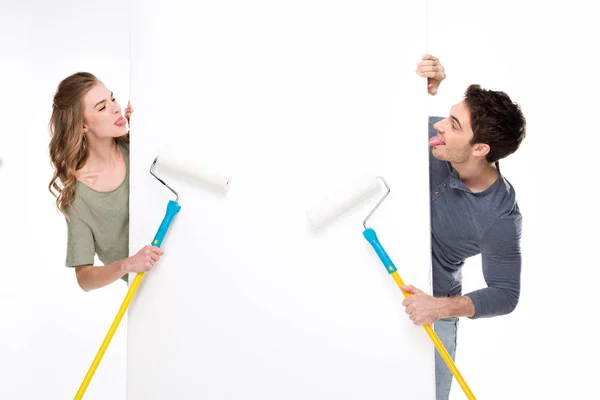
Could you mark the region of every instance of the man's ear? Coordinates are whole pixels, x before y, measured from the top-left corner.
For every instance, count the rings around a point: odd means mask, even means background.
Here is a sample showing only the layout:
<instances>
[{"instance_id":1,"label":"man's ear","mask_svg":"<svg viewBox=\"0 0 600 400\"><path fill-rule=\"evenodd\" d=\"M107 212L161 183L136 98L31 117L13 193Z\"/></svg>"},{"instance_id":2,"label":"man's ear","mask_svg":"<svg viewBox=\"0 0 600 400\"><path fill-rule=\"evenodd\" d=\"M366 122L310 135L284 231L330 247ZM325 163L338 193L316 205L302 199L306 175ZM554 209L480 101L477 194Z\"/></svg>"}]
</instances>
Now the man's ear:
<instances>
[{"instance_id":1,"label":"man's ear","mask_svg":"<svg viewBox=\"0 0 600 400\"><path fill-rule=\"evenodd\" d=\"M473 155L477 157L484 157L489 153L491 149L489 145L487 144L482 143L478 143L473 146Z\"/></svg>"}]
</instances>

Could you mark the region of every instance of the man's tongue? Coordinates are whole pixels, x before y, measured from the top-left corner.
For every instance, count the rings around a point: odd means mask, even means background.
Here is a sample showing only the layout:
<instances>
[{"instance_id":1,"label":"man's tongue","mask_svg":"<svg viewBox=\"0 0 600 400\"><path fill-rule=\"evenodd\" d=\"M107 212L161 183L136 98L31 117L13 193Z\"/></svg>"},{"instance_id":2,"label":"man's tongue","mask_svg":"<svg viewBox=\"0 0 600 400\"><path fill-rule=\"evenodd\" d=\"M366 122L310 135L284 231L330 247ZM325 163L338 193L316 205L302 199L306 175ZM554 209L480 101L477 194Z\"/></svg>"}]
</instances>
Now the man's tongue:
<instances>
[{"instance_id":1,"label":"man's tongue","mask_svg":"<svg viewBox=\"0 0 600 400\"><path fill-rule=\"evenodd\" d=\"M437 146L444 145L445 143L439 134L438 136L432 137L429 141L429 146Z\"/></svg>"}]
</instances>

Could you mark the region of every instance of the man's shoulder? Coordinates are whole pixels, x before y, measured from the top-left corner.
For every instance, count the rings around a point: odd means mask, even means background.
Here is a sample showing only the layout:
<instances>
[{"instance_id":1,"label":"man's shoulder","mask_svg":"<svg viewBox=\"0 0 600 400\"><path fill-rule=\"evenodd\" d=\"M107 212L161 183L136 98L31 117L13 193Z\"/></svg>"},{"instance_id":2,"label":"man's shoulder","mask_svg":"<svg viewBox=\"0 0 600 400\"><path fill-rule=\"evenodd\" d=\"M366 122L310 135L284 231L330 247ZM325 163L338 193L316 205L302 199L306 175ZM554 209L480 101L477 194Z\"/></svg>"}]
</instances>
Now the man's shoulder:
<instances>
[{"instance_id":1,"label":"man's shoulder","mask_svg":"<svg viewBox=\"0 0 600 400\"><path fill-rule=\"evenodd\" d=\"M502 199L505 206L511 209L514 207L517 207L517 196L515 188L505 176L501 174L500 176L501 184L499 189L502 195Z\"/></svg>"},{"instance_id":2,"label":"man's shoulder","mask_svg":"<svg viewBox=\"0 0 600 400\"><path fill-rule=\"evenodd\" d=\"M500 178L500 185L496 191L496 195L494 200L495 206L494 217L490 225L491 230L518 233L520 233L522 217L519 207L515 190L512 184L502 175Z\"/></svg>"}]
</instances>

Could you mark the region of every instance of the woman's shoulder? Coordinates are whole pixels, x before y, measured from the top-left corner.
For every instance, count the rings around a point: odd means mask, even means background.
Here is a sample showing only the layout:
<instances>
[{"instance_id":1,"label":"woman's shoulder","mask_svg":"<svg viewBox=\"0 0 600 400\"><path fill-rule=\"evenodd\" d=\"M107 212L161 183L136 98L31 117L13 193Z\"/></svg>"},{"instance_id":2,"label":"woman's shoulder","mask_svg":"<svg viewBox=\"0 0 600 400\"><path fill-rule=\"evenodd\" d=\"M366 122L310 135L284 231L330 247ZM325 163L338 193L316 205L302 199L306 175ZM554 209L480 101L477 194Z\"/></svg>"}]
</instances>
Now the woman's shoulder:
<instances>
[{"instance_id":1,"label":"woman's shoulder","mask_svg":"<svg viewBox=\"0 0 600 400\"><path fill-rule=\"evenodd\" d=\"M129 165L130 151L130 145L129 141L120 141L116 142L118 143L121 149L123 155L127 164L128 165Z\"/></svg>"},{"instance_id":2,"label":"woman's shoulder","mask_svg":"<svg viewBox=\"0 0 600 400\"><path fill-rule=\"evenodd\" d=\"M80 182L77 182L75 186L75 191L74 196L70 203L65 206L64 210L68 217L68 219L74 219L72 218L80 219L82 218L82 214L84 214L88 206L85 200L82 198L80 190Z\"/></svg>"},{"instance_id":3,"label":"woman's shoulder","mask_svg":"<svg viewBox=\"0 0 600 400\"><path fill-rule=\"evenodd\" d=\"M128 155L129 153L130 144L129 141L118 141L118 143L121 147L123 150L123 151L127 152Z\"/></svg>"}]
</instances>

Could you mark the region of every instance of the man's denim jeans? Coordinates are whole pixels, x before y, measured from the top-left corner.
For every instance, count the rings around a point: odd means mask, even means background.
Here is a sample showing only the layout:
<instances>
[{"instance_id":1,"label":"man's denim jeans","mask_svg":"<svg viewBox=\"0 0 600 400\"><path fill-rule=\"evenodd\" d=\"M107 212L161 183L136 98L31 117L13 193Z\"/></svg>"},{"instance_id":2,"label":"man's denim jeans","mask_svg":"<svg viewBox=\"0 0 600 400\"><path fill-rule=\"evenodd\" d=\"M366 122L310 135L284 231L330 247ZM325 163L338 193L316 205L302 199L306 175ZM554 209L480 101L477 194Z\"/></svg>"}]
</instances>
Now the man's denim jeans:
<instances>
[{"instance_id":1,"label":"man's denim jeans","mask_svg":"<svg viewBox=\"0 0 600 400\"><path fill-rule=\"evenodd\" d=\"M444 318L435 322L433 325L434 330L448 352L453 361L455 360L458 318ZM452 373L439 353L435 348L435 369L436 391L436 400L448 400L452 383L453 377Z\"/></svg>"}]
</instances>

